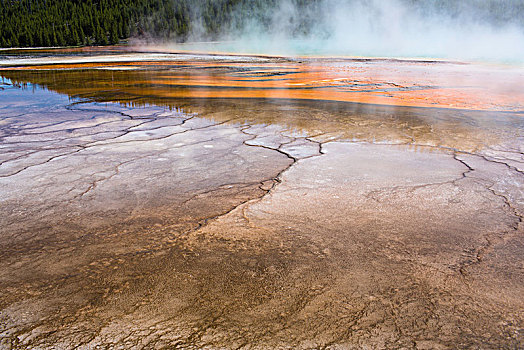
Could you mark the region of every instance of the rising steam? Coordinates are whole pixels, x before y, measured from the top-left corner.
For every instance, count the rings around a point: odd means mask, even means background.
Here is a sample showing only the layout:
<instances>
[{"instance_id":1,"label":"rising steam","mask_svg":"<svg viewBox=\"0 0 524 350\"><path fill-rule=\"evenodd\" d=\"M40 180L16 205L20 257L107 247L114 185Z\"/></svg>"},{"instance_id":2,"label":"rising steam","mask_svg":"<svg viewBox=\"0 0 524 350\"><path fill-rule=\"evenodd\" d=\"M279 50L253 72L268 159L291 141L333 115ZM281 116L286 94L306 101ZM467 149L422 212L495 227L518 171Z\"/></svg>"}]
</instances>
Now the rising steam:
<instances>
[{"instance_id":1,"label":"rising steam","mask_svg":"<svg viewBox=\"0 0 524 350\"><path fill-rule=\"evenodd\" d=\"M189 37L185 40L191 42L214 41L214 44L186 44L178 48L198 50L231 51L247 53L294 55L330 55L392 57L424 57L469 60L498 61L513 63L524 63L524 0L466 0L462 1L396 0L323 0L307 2L295 0L276 1L258 2L259 6L246 7L243 2L233 9L228 23L219 29L218 35L206 31L196 10Z\"/></svg>"}]
</instances>

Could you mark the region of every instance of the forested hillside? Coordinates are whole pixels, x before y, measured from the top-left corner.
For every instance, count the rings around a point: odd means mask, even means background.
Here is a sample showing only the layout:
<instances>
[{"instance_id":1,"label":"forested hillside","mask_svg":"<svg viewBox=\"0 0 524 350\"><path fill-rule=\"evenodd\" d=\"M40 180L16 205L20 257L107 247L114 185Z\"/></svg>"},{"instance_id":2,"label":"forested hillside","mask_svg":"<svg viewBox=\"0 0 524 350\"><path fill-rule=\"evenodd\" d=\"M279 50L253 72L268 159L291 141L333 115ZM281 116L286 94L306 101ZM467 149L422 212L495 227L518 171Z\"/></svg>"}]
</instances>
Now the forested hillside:
<instances>
[{"instance_id":1,"label":"forested hillside","mask_svg":"<svg viewBox=\"0 0 524 350\"><path fill-rule=\"evenodd\" d=\"M0 46L6 47L85 45L104 45L117 43L120 39L127 38L133 35L142 35L151 29L153 34L155 27L169 25L172 30L179 34L187 33L189 20L188 15L188 1L154 0L8 0L0 0ZM157 17L156 22L151 24L141 21L146 16Z\"/></svg>"},{"instance_id":2,"label":"forested hillside","mask_svg":"<svg viewBox=\"0 0 524 350\"><path fill-rule=\"evenodd\" d=\"M337 5L357 1L377 4L381 1L368 0L171 0L0 0L0 47L9 47L100 45L114 44L123 39L134 37L168 39L179 41L187 40L191 34L197 38L212 39L225 32L232 32L254 21L262 28L271 26L271 20L277 12L290 7L294 9L292 14L283 19L290 22L291 34L306 34L319 18L329 16L322 13L322 9L336 10ZM489 22L495 25L515 21L518 27L523 25L524 11L524 0L442 0L438 1L424 0L398 0L418 13L443 13L459 19L468 13L480 22Z\"/></svg>"},{"instance_id":3,"label":"forested hillside","mask_svg":"<svg viewBox=\"0 0 524 350\"><path fill-rule=\"evenodd\" d=\"M132 37L161 38L172 38L178 41L184 41L192 29L209 37L219 32L222 26L230 23L233 13L245 13L247 17L264 15L266 8L275 8L279 1L274 0L102 0L0 0L0 47L9 47L60 46L73 45L102 45L115 44L121 39ZM294 3L299 6L317 1L295 0ZM237 17L238 23L242 23Z\"/></svg>"}]
</instances>

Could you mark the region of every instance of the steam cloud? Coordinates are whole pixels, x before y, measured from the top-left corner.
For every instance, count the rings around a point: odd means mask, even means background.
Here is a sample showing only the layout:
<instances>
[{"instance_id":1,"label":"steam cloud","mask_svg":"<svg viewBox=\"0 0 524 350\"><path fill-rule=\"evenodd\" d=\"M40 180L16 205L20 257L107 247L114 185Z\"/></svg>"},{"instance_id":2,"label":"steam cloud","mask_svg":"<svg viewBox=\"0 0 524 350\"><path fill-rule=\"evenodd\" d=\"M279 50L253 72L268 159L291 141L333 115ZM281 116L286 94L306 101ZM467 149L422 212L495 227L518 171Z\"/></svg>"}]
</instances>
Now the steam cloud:
<instances>
[{"instance_id":1,"label":"steam cloud","mask_svg":"<svg viewBox=\"0 0 524 350\"><path fill-rule=\"evenodd\" d=\"M385 57L424 57L467 60L495 61L513 63L524 63L524 0L518 0L434 0L326 0L314 1L298 6L297 1L285 0L277 2L266 2L272 6L261 7L254 13L247 13L246 8L240 5L233 9L229 23L221 28L218 35L207 34L196 10L188 41L220 41L211 47L207 46L209 50L290 55L339 55ZM192 49L205 50L204 46L193 44Z\"/></svg>"}]
</instances>

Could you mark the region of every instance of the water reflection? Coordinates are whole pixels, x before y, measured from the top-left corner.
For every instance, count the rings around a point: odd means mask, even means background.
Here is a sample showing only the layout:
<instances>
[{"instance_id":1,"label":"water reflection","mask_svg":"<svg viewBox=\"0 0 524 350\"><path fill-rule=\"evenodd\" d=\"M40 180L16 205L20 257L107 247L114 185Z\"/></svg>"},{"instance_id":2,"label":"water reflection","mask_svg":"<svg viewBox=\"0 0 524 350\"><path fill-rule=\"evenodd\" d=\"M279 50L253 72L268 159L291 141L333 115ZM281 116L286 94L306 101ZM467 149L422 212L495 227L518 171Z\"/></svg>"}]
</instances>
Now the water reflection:
<instances>
[{"instance_id":1,"label":"water reflection","mask_svg":"<svg viewBox=\"0 0 524 350\"><path fill-rule=\"evenodd\" d=\"M203 117L234 123L249 123L278 124L320 139L342 139L399 144L413 144L446 147L467 151L474 151L491 145L521 137L524 125L522 112L452 109L436 103L437 108L423 107L429 103L410 103L421 91L438 96L442 90L436 85L426 84L430 79L404 86L394 82L388 83L376 76L366 80L347 77L358 73L348 73L345 65L335 64L322 65L279 62L262 63L232 62L187 61L183 62L127 63L78 63L66 65L40 66L37 70L26 67L0 71L3 80L7 79L17 86L31 90L36 86L68 96L75 101L112 102L135 107L154 105L196 113ZM493 96L485 97L487 102L503 106L508 103L505 99L496 100ZM507 105L507 110L519 110L520 104ZM120 69L140 65L140 69L122 70ZM27 99L26 95L22 94L12 98ZM385 97L390 103L381 104ZM413 75L403 80L414 80ZM483 96L476 96L481 101Z\"/></svg>"}]
</instances>

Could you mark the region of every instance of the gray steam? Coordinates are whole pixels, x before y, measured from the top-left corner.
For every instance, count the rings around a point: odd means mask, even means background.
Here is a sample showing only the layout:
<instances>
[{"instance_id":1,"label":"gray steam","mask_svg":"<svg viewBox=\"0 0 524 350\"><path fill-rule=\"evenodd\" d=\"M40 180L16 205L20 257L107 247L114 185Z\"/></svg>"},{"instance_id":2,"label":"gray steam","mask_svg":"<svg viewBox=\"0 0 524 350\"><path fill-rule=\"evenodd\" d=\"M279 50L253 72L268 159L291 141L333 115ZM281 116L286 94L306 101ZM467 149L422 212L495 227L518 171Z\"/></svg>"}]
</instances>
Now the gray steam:
<instances>
[{"instance_id":1,"label":"gray steam","mask_svg":"<svg viewBox=\"0 0 524 350\"><path fill-rule=\"evenodd\" d=\"M242 5L235 7L227 24L220 28L218 36L208 34L196 12L189 38L190 42L214 41L214 44L193 44L176 47L188 50L233 51L247 53L293 55L310 55L435 58L524 63L524 0L433 0L326 0L314 1L285 0L265 2L271 6L261 5L255 12Z\"/></svg>"}]
</instances>

